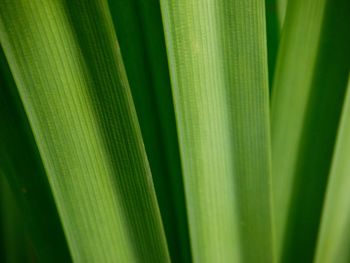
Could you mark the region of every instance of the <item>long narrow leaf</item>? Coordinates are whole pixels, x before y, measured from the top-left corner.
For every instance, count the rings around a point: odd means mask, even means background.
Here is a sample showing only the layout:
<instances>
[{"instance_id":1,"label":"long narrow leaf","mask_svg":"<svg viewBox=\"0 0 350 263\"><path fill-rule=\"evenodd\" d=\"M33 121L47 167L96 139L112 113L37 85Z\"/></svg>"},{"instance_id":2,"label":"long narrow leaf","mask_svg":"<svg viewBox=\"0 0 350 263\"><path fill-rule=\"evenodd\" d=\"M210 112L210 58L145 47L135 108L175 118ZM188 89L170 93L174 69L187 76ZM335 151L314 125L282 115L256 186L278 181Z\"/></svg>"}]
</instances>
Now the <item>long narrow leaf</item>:
<instances>
[{"instance_id":1,"label":"long narrow leaf","mask_svg":"<svg viewBox=\"0 0 350 263\"><path fill-rule=\"evenodd\" d=\"M287 8L288 2L293 1L291 0L276 0L276 4L277 8L276 8L278 19L278 26L280 31L282 31L283 26L285 19Z\"/></svg>"},{"instance_id":2,"label":"long narrow leaf","mask_svg":"<svg viewBox=\"0 0 350 263\"><path fill-rule=\"evenodd\" d=\"M265 23L265 7L263 1L237 1L161 0L162 13L164 24L178 131L188 213L191 246L194 262L273 262L270 196L269 119L268 86Z\"/></svg>"},{"instance_id":3,"label":"long narrow leaf","mask_svg":"<svg viewBox=\"0 0 350 263\"><path fill-rule=\"evenodd\" d=\"M134 262L140 260L151 262L168 262L168 254L166 244L147 160L135 112L106 1L24 0L5 0L0 2L0 39L24 104L53 193L72 255L74 262Z\"/></svg>"},{"instance_id":4,"label":"long narrow leaf","mask_svg":"<svg viewBox=\"0 0 350 263\"><path fill-rule=\"evenodd\" d=\"M24 110L11 73L2 49L0 49L0 139L1 143L0 148L0 169L4 175L16 199L18 207L21 211L23 223L28 231L33 247L39 260L45 262L70 262L70 257L65 238L46 175L45 171Z\"/></svg>"},{"instance_id":5,"label":"long narrow leaf","mask_svg":"<svg viewBox=\"0 0 350 263\"><path fill-rule=\"evenodd\" d=\"M117 35L131 90L133 96L147 154L149 161L158 201L167 238L169 250L172 260L176 262L189 262L191 258L190 254L187 221L179 151L169 74L159 2L158 0L145 1L141 0L110 0L109 4Z\"/></svg>"},{"instance_id":6,"label":"long narrow leaf","mask_svg":"<svg viewBox=\"0 0 350 263\"><path fill-rule=\"evenodd\" d=\"M345 104L343 109L341 122L338 135L332 166L329 183L327 189L327 194L323 213L315 263L325 263L332 262L345 263L350 261L350 234L350 207L349 202L350 198L349 194L350 184L350 77L349 79Z\"/></svg>"},{"instance_id":7,"label":"long narrow leaf","mask_svg":"<svg viewBox=\"0 0 350 263\"><path fill-rule=\"evenodd\" d=\"M274 198L276 221L277 251L280 259L284 262L310 262L313 258L317 235L319 221L335 139L347 79L350 51L348 28L349 20L349 6L347 0L336 0L308 1L298 0L289 2L279 53L273 88L271 121L272 129L272 155Z\"/></svg>"},{"instance_id":8,"label":"long narrow leaf","mask_svg":"<svg viewBox=\"0 0 350 263\"><path fill-rule=\"evenodd\" d=\"M274 73L277 59L277 54L279 42L281 31L281 26L279 22L279 19L277 10L277 6L278 0L265 0L266 18L266 25L267 37L268 59L269 84L270 90L271 95L272 91Z\"/></svg>"}]
</instances>

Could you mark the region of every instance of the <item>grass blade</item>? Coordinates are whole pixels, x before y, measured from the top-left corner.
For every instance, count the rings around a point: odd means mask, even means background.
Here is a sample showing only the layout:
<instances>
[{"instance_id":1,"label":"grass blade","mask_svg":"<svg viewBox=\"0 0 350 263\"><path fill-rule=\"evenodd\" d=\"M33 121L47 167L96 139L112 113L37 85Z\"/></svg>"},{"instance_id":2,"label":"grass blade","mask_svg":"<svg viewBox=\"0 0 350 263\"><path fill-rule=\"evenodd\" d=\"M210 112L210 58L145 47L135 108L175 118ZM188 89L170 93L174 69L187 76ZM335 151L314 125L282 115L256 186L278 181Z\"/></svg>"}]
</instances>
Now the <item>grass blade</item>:
<instances>
[{"instance_id":1,"label":"grass blade","mask_svg":"<svg viewBox=\"0 0 350 263\"><path fill-rule=\"evenodd\" d=\"M278 19L277 6L277 0L265 0L266 18L266 24L267 38L268 60L269 83L270 90L270 94L272 94L272 90L274 73L276 64L278 47L281 29Z\"/></svg>"},{"instance_id":2,"label":"grass blade","mask_svg":"<svg viewBox=\"0 0 350 263\"><path fill-rule=\"evenodd\" d=\"M121 0L117 1L111 0L109 4L122 54L142 133L145 146L151 169L168 244L171 257L173 262L189 262L191 258L190 251L185 203L180 160L170 82L160 9L158 0L143 1L135 0Z\"/></svg>"},{"instance_id":3,"label":"grass blade","mask_svg":"<svg viewBox=\"0 0 350 263\"><path fill-rule=\"evenodd\" d=\"M274 197L276 220L277 252L281 261L286 262L312 261L317 235L319 221L334 143L346 85L350 55L348 27L349 22L349 2L345 0L325 1L290 1L288 7L279 53L273 88L271 121L272 129L272 157Z\"/></svg>"},{"instance_id":4,"label":"grass blade","mask_svg":"<svg viewBox=\"0 0 350 263\"><path fill-rule=\"evenodd\" d=\"M270 197L269 133L268 88L265 24L265 7L262 1L180 1L162 0L161 5L170 70L178 131L188 213L191 247L194 262L254 262L258 261L273 262Z\"/></svg>"},{"instance_id":5,"label":"grass blade","mask_svg":"<svg viewBox=\"0 0 350 263\"><path fill-rule=\"evenodd\" d=\"M18 207L21 211L24 224L29 234L32 244L37 256L41 261L48 262L70 262L70 256L62 228L55 205L43 165L28 122L27 117L22 105L11 73L2 49L0 47L0 83L1 87L0 92L0 139L1 143L0 150L0 169L6 178L16 199Z\"/></svg>"},{"instance_id":6,"label":"grass blade","mask_svg":"<svg viewBox=\"0 0 350 263\"><path fill-rule=\"evenodd\" d=\"M350 253L349 249L350 241L349 235L350 225L350 208L349 203L350 175L350 163L349 159L350 153L350 77L349 79L345 104L342 113L342 117L338 134L336 147L331 170L329 182L327 188L327 193L323 213L320 233L319 237L316 257L315 262L320 263L334 262L345 263L350 261Z\"/></svg>"},{"instance_id":7,"label":"grass blade","mask_svg":"<svg viewBox=\"0 0 350 263\"><path fill-rule=\"evenodd\" d=\"M53 193L72 255L73 261L84 262L134 262L140 259L151 262L168 262L168 254L166 244L147 160L135 112L106 1L75 1L55 0L51 1L31 0L4 1L0 2L0 39L24 105Z\"/></svg>"},{"instance_id":8,"label":"grass blade","mask_svg":"<svg viewBox=\"0 0 350 263\"><path fill-rule=\"evenodd\" d=\"M282 31L283 26L285 19L287 8L288 2L290 1L286 0L276 0L277 12L278 19L278 23L280 31Z\"/></svg>"}]
</instances>

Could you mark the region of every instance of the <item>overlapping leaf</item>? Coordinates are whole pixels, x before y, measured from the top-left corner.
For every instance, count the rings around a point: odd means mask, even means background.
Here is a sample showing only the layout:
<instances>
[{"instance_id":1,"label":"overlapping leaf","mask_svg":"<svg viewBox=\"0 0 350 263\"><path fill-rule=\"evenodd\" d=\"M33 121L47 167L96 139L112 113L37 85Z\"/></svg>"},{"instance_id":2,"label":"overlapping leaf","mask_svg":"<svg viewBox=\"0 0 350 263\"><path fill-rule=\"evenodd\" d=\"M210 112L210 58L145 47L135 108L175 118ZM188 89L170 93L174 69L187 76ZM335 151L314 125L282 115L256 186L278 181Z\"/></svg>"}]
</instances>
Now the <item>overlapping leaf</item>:
<instances>
[{"instance_id":1,"label":"overlapping leaf","mask_svg":"<svg viewBox=\"0 0 350 263\"><path fill-rule=\"evenodd\" d=\"M106 1L75 1L55 0L51 1L5 0L0 3L0 38L33 132L53 193L74 262L134 262L141 259L151 262L168 262L168 252L147 160L135 112Z\"/></svg>"},{"instance_id":2,"label":"overlapping leaf","mask_svg":"<svg viewBox=\"0 0 350 263\"><path fill-rule=\"evenodd\" d=\"M162 0L161 4L177 123L188 213L191 245L194 262L273 262L273 254L270 197L270 178L268 90L265 24L265 7L262 1L178 1Z\"/></svg>"}]
</instances>

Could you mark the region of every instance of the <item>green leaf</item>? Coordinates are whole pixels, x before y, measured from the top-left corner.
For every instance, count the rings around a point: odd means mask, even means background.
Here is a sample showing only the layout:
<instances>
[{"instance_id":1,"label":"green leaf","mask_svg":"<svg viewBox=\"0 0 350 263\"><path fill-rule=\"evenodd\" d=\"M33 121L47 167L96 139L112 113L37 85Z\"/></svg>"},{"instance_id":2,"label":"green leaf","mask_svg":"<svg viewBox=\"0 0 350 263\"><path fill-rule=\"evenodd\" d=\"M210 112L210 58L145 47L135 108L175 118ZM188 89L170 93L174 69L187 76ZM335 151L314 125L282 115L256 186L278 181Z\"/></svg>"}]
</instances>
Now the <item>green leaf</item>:
<instances>
[{"instance_id":1,"label":"green leaf","mask_svg":"<svg viewBox=\"0 0 350 263\"><path fill-rule=\"evenodd\" d=\"M171 257L173 262L190 262L191 258L187 222L186 207L185 203L180 159L176 129L175 117L172 98L163 29L159 4L158 0L141 1L137 0L110 0L109 4L129 82L135 105L151 170L166 236Z\"/></svg>"},{"instance_id":2,"label":"green leaf","mask_svg":"<svg viewBox=\"0 0 350 263\"><path fill-rule=\"evenodd\" d=\"M276 2L276 8L278 19L279 30L282 31L282 30L284 23L287 9L288 3L289 2L291 2L287 0L275 0Z\"/></svg>"},{"instance_id":3,"label":"green leaf","mask_svg":"<svg viewBox=\"0 0 350 263\"><path fill-rule=\"evenodd\" d=\"M278 20L277 3L280 1L274 0L265 0L266 18L266 24L267 38L268 60L269 83L270 91L270 95L272 92L273 80L277 57L278 46L281 32L281 28Z\"/></svg>"},{"instance_id":4,"label":"green leaf","mask_svg":"<svg viewBox=\"0 0 350 263\"><path fill-rule=\"evenodd\" d=\"M161 0L161 5L169 63L177 124L189 221L191 247L194 262L273 262L273 253L270 196L270 167L268 81L265 26L265 7L262 1L215 1L181 0L177 1Z\"/></svg>"},{"instance_id":5,"label":"green leaf","mask_svg":"<svg viewBox=\"0 0 350 263\"><path fill-rule=\"evenodd\" d=\"M287 0L265 0L266 16L266 23L267 37L268 59L269 85L270 89L270 95L272 94L272 90L274 77L276 68L277 56L280 40L283 30L283 26L285 18L285 14L287 7Z\"/></svg>"},{"instance_id":6,"label":"green leaf","mask_svg":"<svg viewBox=\"0 0 350 263\"><path fill-rule=\"evenodd\" d=\"M289 2L279 53L273 88L271 120L272 132L272 167L274 195L274 210L276 214L277 257L284 262L310 262L313 258L324 195L342 103L346 85L350 55L348 27L350 23L348 0L310 1L297 0Z\"/></svg>"},{"instance_id":7,"label":"green leaf","mask_svg":"<svg viewBox=\"0 0 350 263\"><path fill-rule=\"evenodd\" d=\"M106 1L24 0L5 0L0 2L0 39L20 94L49 180L74 262L133 262L141 260L151 262L168 262L169 258L166 243L148 164L136 115Z\"/></svg>"},{"instance_id":8,"label":"green leaf","mask_svg":"<svg viewBox=\"0 0 350 263\"><path fill-rule=\"evenodd\" d=\"M62 228L43 165L24 110L11 73L2 49L0 47L0 83L1 87L0 92L0 169L6 178L16 200L16 205L20 211L24 220L23 224L28 232L35 252L38 258L44 262L70 262L70 256Z\"/></svg>"},{"instance_id":9,"label":"green leaf","mask_svg":"<svg viewBox=\"0 0 350 263\"><path fill-rule=\"evenodd\" d=\"M350 261L350 253L349 249L350 243L350 238L349 234L350 228L350 207L349 203L350 175L350 92L350 77L349 79L345 104L342 112L342 116L335 149L329 181L327 188L327 193L323 212L315 262L320 263L334 262L345 263Z\"/></svg>"}]
</instances>

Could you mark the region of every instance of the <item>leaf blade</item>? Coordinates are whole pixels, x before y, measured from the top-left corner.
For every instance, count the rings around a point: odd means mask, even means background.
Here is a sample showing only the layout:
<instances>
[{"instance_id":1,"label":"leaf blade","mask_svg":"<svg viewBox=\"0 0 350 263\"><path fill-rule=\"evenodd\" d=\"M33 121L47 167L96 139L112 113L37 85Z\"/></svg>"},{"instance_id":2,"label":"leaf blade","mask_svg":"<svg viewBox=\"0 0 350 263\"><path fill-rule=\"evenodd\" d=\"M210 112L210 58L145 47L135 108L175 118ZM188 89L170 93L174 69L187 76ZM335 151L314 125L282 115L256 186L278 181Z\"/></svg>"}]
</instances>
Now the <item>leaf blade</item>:
<instances>
[{"instance_id":1,"label":"leaf blade","mask_svg":"<svg viewBox=\"0 0 350 263\"><path fill-rule=\"evenodd\" d=\"M272 166L274 194L274 201L276 216L277 249L279 258L288 262L303 260L313 260L319 221L333 148L346 85L350 52L348 45L349 41L346 25L350 21L346 14L349 7L346 1L295 1L289 2L279 54L273 90L271 116L272 134Z\"/></svg>"},{"instance_id":2,"label":"leaf blade","mask_svg":"<svg viewBox=\"0 0 350 263\"><path fill-rule=\"evenodd\" d=\"M265 7L262 2L256 1L243 2L237 1L175 1L162 0L161 4L177 123L188 213L192 253L194 262L214 262L219 261L236 262L273 261L270 196L269 129L267 66L265 30ZM261 221L256 218L257 210L261 216Z\"/></svg>"},{"instance_id":3,"label":"leaf blade","mask_svg":"<svg viewBox=\"0 0 350 263\"><path fill-rule=\"evenodd\" d=\"M327 192L323 212L315 260L315 262L329 262L333 261L342 262L348 262L350 258L348 248L350 241L348 235L350 227L350 216L349 197L348 190L350 186L350 179L349 175L350 171L349 160L350 138L349 136L350 126L350 78L349 78L346 98L344 106L334 155L331 169L329 182L327 186Z\"/></svg>"},{"instance_id":4,"label":"leaf blade","mask_svg":"<svg viewBox=\"0 0 350 263\"><path fill-rule=\"evenodd\" d=\"M74 261L105 262L111 260L130 262L143 258L152 261L168 261L168 252L153 187L150 173L127 81L123 67L106 1L74 2L57 0L48 2L19 0L15 2L9 1L1 1L0 38L24 104L49 179L71 252Z\"/></svg>"},{"instance_id":5,"label":"leaf blade","mask_svg":"<svg viewBox=\"0 0 350 263\"><path fill-rule=\"evenodd\" d=\"M164 36L159 4L158 0L145 1L131 0L122 0L120 1L109 1L110 9L129 81L149 161L163 223L167 238L169 250L172 261L179 262L190 262L191 258L187 222L181 167L174 111L171 90Z\"/></svg>"}]
</instances>

